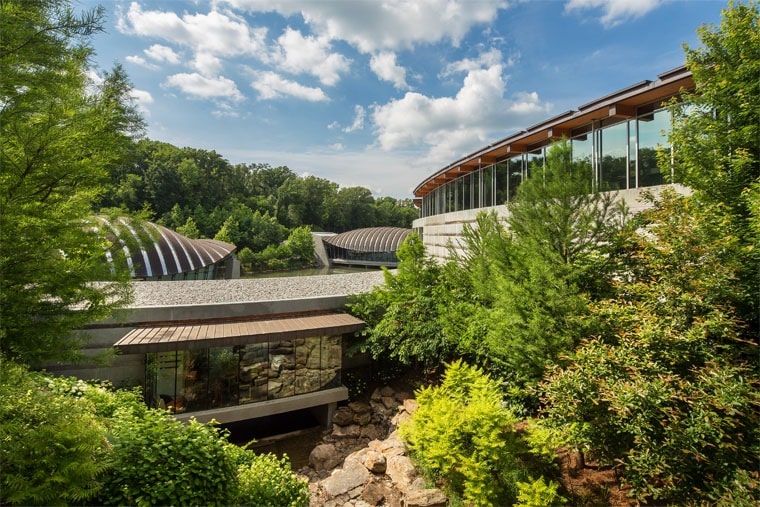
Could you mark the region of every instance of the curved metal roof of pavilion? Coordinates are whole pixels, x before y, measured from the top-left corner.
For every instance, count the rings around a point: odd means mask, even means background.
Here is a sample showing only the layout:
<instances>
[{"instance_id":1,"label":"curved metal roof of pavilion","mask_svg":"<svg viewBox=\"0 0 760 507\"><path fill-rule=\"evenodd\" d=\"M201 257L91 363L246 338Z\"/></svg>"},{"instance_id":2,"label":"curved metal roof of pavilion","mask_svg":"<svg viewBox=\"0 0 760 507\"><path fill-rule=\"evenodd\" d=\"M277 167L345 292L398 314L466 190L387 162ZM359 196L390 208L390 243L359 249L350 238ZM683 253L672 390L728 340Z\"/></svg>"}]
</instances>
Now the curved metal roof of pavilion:
<instances>
[{"instance_id":1,"label":"curved metal roof of pavilion","mask_svg":"<svg viewBox=\"0 0 760 507\"><path fill-rule=\"evenodd\" d=\"M114 243L120 245L133 278L145 278L163 276L169 276L192 271L217 263L234 252L237 246L222 241L206 239L190 239L163 226L150 222L137 223L124 219L118 219L111 223L102 217L98 219L113 237ZM105 252L109 262L113 262L113 252Z\"/></svg>"},{"instance_id":2,"label":"curved metal roof of pavilion","mask_svg":"<svg viewBox=\"0 0 760 507\"><path fill-rule=\"evenodd\" d=\"M356 252L376 253L383 252L395 252L407 236L412 232L411 229L392 227L376 227L368 228L358 229L323 238L324 242L337 247Z\"/></svg>"}]
</instances>

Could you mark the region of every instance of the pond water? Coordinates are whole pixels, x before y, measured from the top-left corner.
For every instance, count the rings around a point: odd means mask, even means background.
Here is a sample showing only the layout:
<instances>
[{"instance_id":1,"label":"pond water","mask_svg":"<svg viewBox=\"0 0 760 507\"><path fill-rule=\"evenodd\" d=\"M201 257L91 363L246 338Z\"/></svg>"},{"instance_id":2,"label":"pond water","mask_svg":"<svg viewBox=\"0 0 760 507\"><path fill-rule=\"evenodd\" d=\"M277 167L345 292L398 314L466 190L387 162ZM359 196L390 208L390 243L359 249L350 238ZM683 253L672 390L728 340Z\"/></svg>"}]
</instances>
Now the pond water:
<instances>
[{"instance_id":1,"label":"pond water","mask_svg":"<svg viewBox=\"0 0 760 507\"><path fill-rule=\"evenodd\" d=\"M331 267L322 267L302 268L290 270L268 272L262 273L246 274L241 276L241 278L264 278L293 277L323 275L342 274L359 273L372 271L376 271L380 268L368 268L348 266L333 266Z\"/></svg>"}]
</instances>

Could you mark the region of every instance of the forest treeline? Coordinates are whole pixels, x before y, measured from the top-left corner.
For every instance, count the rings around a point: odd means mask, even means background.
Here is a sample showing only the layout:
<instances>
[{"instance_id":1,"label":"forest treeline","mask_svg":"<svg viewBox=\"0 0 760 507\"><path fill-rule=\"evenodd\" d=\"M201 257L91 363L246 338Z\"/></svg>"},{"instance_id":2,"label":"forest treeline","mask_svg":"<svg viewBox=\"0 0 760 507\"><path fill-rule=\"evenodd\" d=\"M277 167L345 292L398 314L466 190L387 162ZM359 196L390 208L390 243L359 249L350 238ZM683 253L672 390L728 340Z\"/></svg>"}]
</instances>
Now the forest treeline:
<instances>
[{"instance_id":1,"label":"forest treeline","mask_svg":"<svg viewBox=\"0 0 760 507\"><path fill-rule=\"evenodd\" d=\"M111 167L108 188L96 205L105 208L116 208L136 213L190 237L214 238L226 223L225 236L241 250L245 248L258 252L284 241L292 230L306 226L315 231L343 232L364 227L389 226L409 228L418 213L411 200L388 197L374 197L369 189L362 187L341 187L336 183L312 175L300 176L285 166L273 167L265 163L232 164L214 151L185 147L181 148L159 141L139 139L131 146L122 163Z\"/></svg>"}]
</instances>

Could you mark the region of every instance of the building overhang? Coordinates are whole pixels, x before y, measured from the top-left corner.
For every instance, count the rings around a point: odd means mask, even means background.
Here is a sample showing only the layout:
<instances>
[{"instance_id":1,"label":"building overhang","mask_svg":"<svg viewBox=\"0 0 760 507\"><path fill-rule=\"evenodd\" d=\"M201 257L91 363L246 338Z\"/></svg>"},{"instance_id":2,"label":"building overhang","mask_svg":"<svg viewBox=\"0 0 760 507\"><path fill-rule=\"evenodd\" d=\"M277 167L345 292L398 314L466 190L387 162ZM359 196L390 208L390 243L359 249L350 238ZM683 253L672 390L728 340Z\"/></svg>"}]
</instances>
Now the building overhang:
<instances>
[{"instance_id":1,"label":"building overhang","mask_svg":"<svg viewBox=\"0 0 760 507\"><path fill-rule=\"evenodd\" d=\"M131 331L115 344L114 348L125 354L137 354L233 346L310 337L339 335L356 332L366 326L363 321L345 313L322 314L271 319L251 319L226 322L210 322L190 323L182 325L162 325L139 327Z\"/></svg>"}]
</instances>

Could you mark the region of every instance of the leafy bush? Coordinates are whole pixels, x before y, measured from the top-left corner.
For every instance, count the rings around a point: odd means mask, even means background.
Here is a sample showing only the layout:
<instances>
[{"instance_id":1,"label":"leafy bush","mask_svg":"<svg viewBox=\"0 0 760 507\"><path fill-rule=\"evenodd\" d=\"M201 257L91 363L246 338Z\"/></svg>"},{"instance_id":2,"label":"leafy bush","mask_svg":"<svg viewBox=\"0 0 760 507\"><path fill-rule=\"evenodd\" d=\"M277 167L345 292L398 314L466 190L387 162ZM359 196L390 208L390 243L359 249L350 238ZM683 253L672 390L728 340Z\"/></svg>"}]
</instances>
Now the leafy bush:
<instances>
[{"instance_id":1,"label":"leafy bush","mask_svg":"<svg viewBox=\"0 0 760 507\"><path fill-rule=\"evenodd\" d=\"M188 425L174 419L166 412L155 410L147 410L139 416L130 413L120 414L115 422L111 439L113 447L109 457L109 472L104 478L104 488L99 501L106 505L232 505L237 495L237 466L241 455L229 451L230 444L218 428L191 420Z\"/></svg>"},{"instance_id":2,"label":"leafy bush","mask_svg":"<svg viewBox=\"0 0 760 507\"><path fill-rule=\"evenodd\" d=\"M531 482L517 482L518 492L518 500L514 507L551 507L563 505L568 501L558 493L558 484L551 481L547 484L543 477Z\"/></svg>"},{"instance_id":3,"label":"leafy bush","mask_svg":"<svg viewBox=\"0 0 760 507\"><path fill-rule=\"evenodd\" d=\"M281 458L269 453L261 455L256 455L249 464L238 466L238 492L237 505L252 506L305 507L309 506L309 491L306 479L299 478L291 469L287 456Z\"/></svg>"},{"instance_id":4,"label":"leafy bush","mask_svg":"<svg viewBox=\"0 0 760 507\"><path fill-rule=\"evenodd\" d=\"M104 457L108 449L101 421L95 416L92 402L80 397L65 396L50 390L43 376L30 373L24 367L4 359L0 372L0 471L0 504L23 505L61 505L84 502L92 498L100 488L98 477L105 469Z\"/></svg>"},{"instance_id":5,"label":"leafy bush","mask_svg":"<svg viewBox=\"0 0 760 507\"><path fill-rule=\"evenodd\" d=\"M441 385L425 387L418 391L416 398L420 406L409 422L401 426L401 434L408 442L414 458L424 472L434 480L442 480L447 491L455 495L461 495L465 503L476 505L501 505L514 503L517 493L516 482L529 480L528 469L518 456L527 451L514 430L517 419L502 403L498 382L487 376L478 368L456 361L448 366Z\"/></svg>"}]
</instances>

